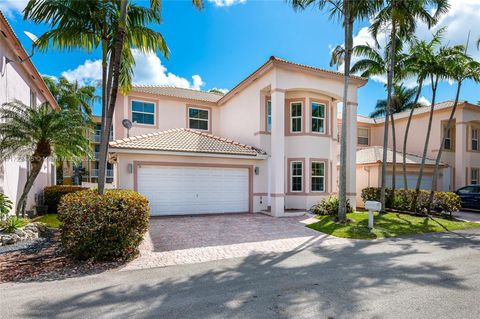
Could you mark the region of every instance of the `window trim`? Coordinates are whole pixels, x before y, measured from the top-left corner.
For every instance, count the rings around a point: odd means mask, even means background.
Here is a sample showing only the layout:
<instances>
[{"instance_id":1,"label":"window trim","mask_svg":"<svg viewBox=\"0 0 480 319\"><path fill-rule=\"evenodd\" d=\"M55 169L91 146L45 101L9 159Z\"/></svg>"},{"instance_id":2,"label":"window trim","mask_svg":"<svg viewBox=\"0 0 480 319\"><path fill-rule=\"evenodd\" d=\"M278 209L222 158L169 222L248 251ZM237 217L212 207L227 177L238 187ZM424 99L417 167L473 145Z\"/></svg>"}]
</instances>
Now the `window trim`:
<instances>
[{"instance_id":1,"label":"window trim","mask_svg":"<svg viewBox=\"0 0 480 319\"><path fill-rule=\"evenodd\" d=\"M271 106L271 98L270 96L266 96L265 99L265 131L267 134L271 134L271 126L269 131L268 124L268 119L270 116L270 120L272 118L272 114L269 115L268 112L268 103L269 101ZM270 110L271 112L271 109ZM271 122L272 124L272 121Z\"/></svg>"},{"instance_id":2,"label":"window trim","mask_svg":"<svg viewBox=\"0 0 480 319\"><path fill-rule=\"evenodd\" d=\"M305 112L306 98L295 98L291 99L285 99L284 102L285 112L284 114L285 128L284 132L285 136L292 136L305 135L306 123L306 114ZM302 108L301 127L301 131L297 132L292 132L291 129L291 122L292 124L291 115L291 107L292 103L300 103Z\"/></svg>"},{"instance_id":3,"label":"window trim","mask_svg":"<svg viewBox=\"0 0 480 319\"><path fill-rule=\"evenodd\" d=\"M291 101L289 104L289 123L290 129L289 133L292 134L296 134L303 133L304 127L303 119L304 117L304 105L302 101ZM294 104L300 104L301 115L299 116L292 116L292 108ZM300 124L301 126L299 131L293 131L293 120L296 119L300 119Z\"/></svg>"},{"instance_id":4,"label":"window trim","mask_svg":"<svg viewBox=\"0 0 480 319\"><path fill-rule=\"evenodd\" d=\"M157 109L157 105L158 105L156 100L152 100L141 98L137 98L133 97L129 99L129 118L132 122L132 125L135 126L143 127L158 128L158 124L157 113L158 115ZM133 120L133 112L134 114L133 107L133 101L146 103L150 103L154 104L154 114L153 112L154 120L154 124L139 123L135 123ZM137 113L151 114L152 113L144 112L140 112L134 111Z\"/></svg>"},{"instance_id":5,"label":"window trim","mask_svg":"<svg viewBox=\"0 0 480 319\"><path fill-rule=\"evenodd\" d=\"M364 126L357 126L357 145L360 146L366 146L364 147L370 146L370 131L371 133L370 127ZM367 144L360 144L359 141L359 133L358 135L360 129L365 129L367 132Z\"/></svg>"},{"instance_id":6,"label":"window trim","mask_svg":"<svg viewBox=\"0 0 480 319\"><path fill-rule=\"evenodd\" d=\"M328 105L329 104L324 101L313 99L311 98L309 103L310 109L310 132L314 134L323 135L327 135L328 133ZM314 103L318 105L323 105L324 107L324 117L314 117L312 108ZM323 127L323 132L321 132L313 131L313 119L323 119L324 124Z\"/></svg>"},{"instance_id":7,"label":"window trim","mask_svg":"<svg viewBox=\"0 0 480 319\"><path fill-rule=\"evenodd\" d=\"M476 167L472 167L471 169L470 167L470 183L468 184L475 185L479 185L480 171L480 169ZM476 173L476 177L475 182L474 184L473 174L474 170Z\"/></svg>"},{"instance_id":8,"label":"window trim","mask_svg":"<svg viewBox=\"0 0 480 319\"><path fill-rule=\"evenodd\" d=\"M310 193L321 194L327 193L328 181L328 160L324 159L319 159L311 158L310 160L310 164L309 169L310 169L309 173L310 189ZM313 174L312 165L315 163L321 163L324 165L323 186L323 191L313 190L312 185L313 185L312 181L313 177L323 177L321 176L314 176Z\"/></svg>"},{"instance_id":9,"label":"window trim","mask_svg":"<svg viewBox=\"0 0 480 319\"><path fill-rule=\"evenodd\" d=\"M443 128L444 141L443 145L443 149L446 150L451 150L453 149L452 144L452 127L448 130L446 125L444 125ZM449 141L450 145L450 147L448 148L445 147L445 144L447 140ZM448 136L447 137L447 133L448 131Z\"/></svg>"},{"instance_id":10,"label":"window trim","mask_svg":"<svg viewBox=\"0 0 480 319\"><path fill-rule=\"evenodd\" d=\"M477 152L480 151L479 138L479 133L480 129L478 127L472 126L470 130L471 135L470 140L470 147L471 151ZM473 148L473 143L475 140L477 145L476 149ZM474 140L474 136L473 132L476 131L476 135L477 135L475 139Z\"/></svg>"},{"instance_id":11,"label":"window trim","mask_svg":"<svg viewBox=\"0 0 480 319\"><path fill-rule=\"evenodd\" d=\"M212 123L211 119L212 113L212 108L203 106L191 105L187 105L186 108L186 127L193 130L210 133L212 132ZM190 120L189 111L190 109L194 109L207 111L208 113L207 126L207 130L192 128L190 126ZM205 121L204 119L194 119L197 120Z\"/></svg>"},{"instance_id":12,"label":"window trim","mask_svg":"<svg viewBox=\"0 0 480 319\"><path fill-rule=\"evenodd\" d=\"M288 172L287 176L288 176L287 194L294 195L304 195L306 194L305 189L305 158L289 158L288 160L287 158L288 168ZM293 163L301 163L302 165L302 173L301 178L302 178L301 182L302 190L300 191L293 191L292 188L293 184L292 180L294 176L292 174L292 167Z\"/></svg>"}]
</instances>

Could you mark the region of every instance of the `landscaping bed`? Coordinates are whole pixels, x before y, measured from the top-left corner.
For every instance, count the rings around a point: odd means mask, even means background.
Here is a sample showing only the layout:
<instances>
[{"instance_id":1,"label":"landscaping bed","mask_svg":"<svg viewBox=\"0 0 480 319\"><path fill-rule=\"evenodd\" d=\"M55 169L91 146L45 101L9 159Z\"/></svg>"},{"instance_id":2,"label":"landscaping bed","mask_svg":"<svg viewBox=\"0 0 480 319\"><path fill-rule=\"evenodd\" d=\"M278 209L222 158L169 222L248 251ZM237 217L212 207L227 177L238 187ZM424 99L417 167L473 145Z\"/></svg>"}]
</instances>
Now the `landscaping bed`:
<instances>
[{"instance_id":1,"label":"landscaping bed","mask_svg":"<svg viewBox=\"0 0 480 319\"><path fill-rule=\"evenodd\" d=\"M399 213L375 214L375 221L373 230L368 228L368 212L355 212L346 215L351 222L344 224L335 223L332 216L316 216L320 221L306 226L312 229L338 237L357 239L376 239L406 235L410 235L434 232L452 231L456 230L472 228L480 228L480 223L467 222L448 219L423 217Z\"/></svg>"}]
</instances>

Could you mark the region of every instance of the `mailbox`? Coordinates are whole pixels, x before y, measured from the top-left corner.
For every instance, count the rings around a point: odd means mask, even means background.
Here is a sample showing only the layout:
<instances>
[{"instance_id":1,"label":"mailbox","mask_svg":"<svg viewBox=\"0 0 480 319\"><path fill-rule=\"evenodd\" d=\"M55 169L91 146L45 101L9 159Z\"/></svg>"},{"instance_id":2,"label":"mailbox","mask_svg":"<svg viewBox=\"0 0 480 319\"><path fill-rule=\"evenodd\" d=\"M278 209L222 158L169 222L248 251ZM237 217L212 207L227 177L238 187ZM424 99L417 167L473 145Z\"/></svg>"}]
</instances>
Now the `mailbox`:
<instances>
[{"instance_id":1,"label":"mailbox","mask_svg":"<svg viewBox=\"0 0 480 319\"><path fill-rule=\"evenodd\" d=\"M371 211L381 211L381 203L376 201L366 201L365 204L365 209Z\"/></svg>"}]
</instances>

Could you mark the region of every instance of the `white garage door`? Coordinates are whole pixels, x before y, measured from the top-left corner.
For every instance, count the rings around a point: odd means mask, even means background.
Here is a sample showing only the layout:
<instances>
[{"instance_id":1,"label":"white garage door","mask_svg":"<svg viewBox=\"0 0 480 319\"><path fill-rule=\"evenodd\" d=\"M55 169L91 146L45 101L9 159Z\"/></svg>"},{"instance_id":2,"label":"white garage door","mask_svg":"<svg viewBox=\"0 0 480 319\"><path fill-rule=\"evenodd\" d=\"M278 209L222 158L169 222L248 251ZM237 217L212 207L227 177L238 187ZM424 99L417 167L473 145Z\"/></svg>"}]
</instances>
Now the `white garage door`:
<instances>
[{"instance_id":1,"label":"white garage door","mask_svg":"<svg viewBox=\"0 0 480 319\"><path fill-rule=\"evenodd\" d=\"M423 175L420 189L426 190L430 190L431 189L432 181L432 176L430 175ZM407 175L407 185L409 189L415 189L418 177L418 175ZM401 173L396 175L396 187L397 189L404 188L404 183L403 174ZM387 175L386 183L387 187L391 188L392 182L392 177L391 175Z\"/></svg>"},{"instance_id":2,"label":"white garage door","mask_svg":"<svg viewBox=\"0 0 480 319\"><path fill-rule=\"evenodd\" d=\"M138 169L138 191L150 200L151 214L155 216L166 215L243 212L249 211L249 178L248 169L236 168L182 167L145 166Z\"/></svg>"}]
</instances>

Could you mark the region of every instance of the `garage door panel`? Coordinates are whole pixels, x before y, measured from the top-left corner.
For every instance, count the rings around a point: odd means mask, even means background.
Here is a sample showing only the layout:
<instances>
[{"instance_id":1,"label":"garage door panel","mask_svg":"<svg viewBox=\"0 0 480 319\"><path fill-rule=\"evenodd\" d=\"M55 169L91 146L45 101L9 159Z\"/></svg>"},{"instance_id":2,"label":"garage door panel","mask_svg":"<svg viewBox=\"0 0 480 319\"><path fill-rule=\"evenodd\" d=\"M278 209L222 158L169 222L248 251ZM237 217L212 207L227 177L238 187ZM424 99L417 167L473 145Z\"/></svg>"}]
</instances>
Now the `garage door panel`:
<instances>
[{"instance_id":1,"label":"garage door panel","mask_svg":"<svg viewBox=\"0 0 480 319\"><path fill-rule=\"evenodd\" d=\"M239 168L185 167L148 166L139 168L137 179L138 191L143 194L149 199L152 215L192 214L205 213L246 212L249 208L249 178L248 169Z\"/></svg>"}]
</instances>

